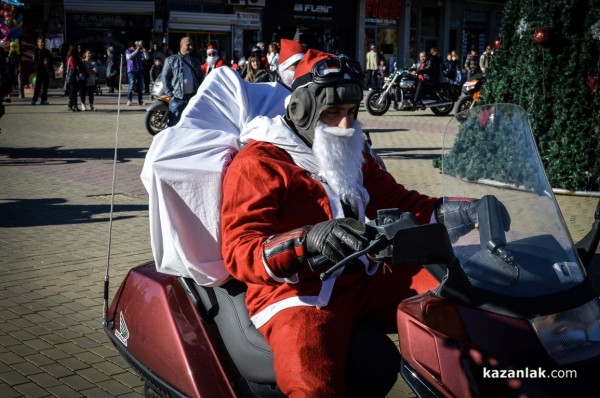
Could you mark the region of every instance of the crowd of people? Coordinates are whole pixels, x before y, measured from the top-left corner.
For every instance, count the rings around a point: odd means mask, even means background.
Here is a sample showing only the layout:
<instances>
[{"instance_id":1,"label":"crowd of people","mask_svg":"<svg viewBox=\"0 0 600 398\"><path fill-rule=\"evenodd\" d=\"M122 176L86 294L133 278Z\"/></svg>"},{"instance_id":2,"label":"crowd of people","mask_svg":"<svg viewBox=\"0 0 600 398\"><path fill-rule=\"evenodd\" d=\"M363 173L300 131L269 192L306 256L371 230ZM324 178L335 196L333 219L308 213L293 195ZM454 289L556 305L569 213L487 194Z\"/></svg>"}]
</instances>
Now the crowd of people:
<instances>
[{"instance_id":1,"label":"crowd of people","mask_svg":"<svg viewBox=\"0 0 600 398\"><path fill-rule=\"evenodd\" d=\"M433 63L438 68L437 72L430 69L431 65L428 66L429 73L421 73L424 75L429 75L433 74L434 79L430 79L425 76L420 76L419 81L423 80L439 82L450 82L451 84L460 85L473 76L479 74L485 74L486 70L489 66L493 55L492 47L488 45L480 56L474 48L466 56L463 64L460 63L460 57L456 49L447 53L445 61L440 58L437 47L433 47L426 51L424 50L419 53L419 57L414 66L415 71L421 70L425 67L424 62ZM365 84L367 89L372 89L382 87L386 78L396 69L396 65L387 62L383 54L377 51L375 45L370 45L365 57Z\"/></svg>"},{"instance_id":2,"label":"crowd of people","mask_svg":"<svg viewBox=\"0 0 600 398\"><path fill-rule=\"evenodd\" d=\"M432 47L427 51L421 51L418 55L418 61L408 68L416 77L417 84L414 98L410 100L412 106L418 109L426 109L421 99L425 93L433 90L439 85L445 83L460 86L466 81L480 74L485 74L486 70L490 65L493 55L492 47L488 45L479 57L476 50L472 49L465 58L465 62L461 66L459 54L455 49L446 54L446 59L442 59L437 47ZM375 45L371 44L365 58L365 88L370 90L381 88L384 84L385 80L396 68L395 63L388 66L385 58L381 52L377 52ZM396 92L394 99L394 109L398 111L400 100Z\"/></svg>"},{"instance_id":3,"label":"crowd of people","mask_svg":"<svg viewBox=\"0 0 600 398\"><path fill-rule=\"evenodd\" d=\"M178 52L173 52L167 44L153 43L150 49L146 49L144 41L131 41L125 51L124 74L120 76L121 66L112 46L107 48L105 55L98 56L91 50L78 45L70 45L63 64L63 73L65 94L68 98L68 107L72 112L95 110L94 95L101 92L98 84L105 83L109 93L114 93L121 81L127 80L127 105L144 105L144 94L150 94L150 87L160 80L166 88L173 85L168 80L178 76L180 71L186 71L188 66L183 60L192 61L193 75L187 70L184 81L191 77L183 92L168 90L167 94L185 103L188 96L197 89L204 77L216 68L227 66L238 71L247 82L283 81L289 88L293 69L286 71L289 58L304 52L308 49L297 41L284 39L266 45L261 40L253 46L246 57L238 51L234 51L232 58L227 62L215 46L209 44L197 51L191 38L187 38L190 51L182 50L181 45ZM418 86L415 100L419 102L424 89L433 84L444 82L459 85L473 76L485 72L489 66L493 54L491 46L487 46L480 56L472 49L461 64L457 50L450 51L443 60L439 55L436 47L421 52L414 72L418 77ZM55 73L54 68L56 55L45 48L45 40L40 36L32 57L36 81L31 104L48 105L48 86ZM387 78L396 68L395 62L389 64L375 45L371 44L365 58L365 89L381 88ZM19 97L23 96L23 79L19 53L11 48L9 52L9 70L13 87L18 83ZM177 122L180 112L175 109L176 101L173 105L173 120ZM5 102L11 102L12 89L3 96ZM173 56L180 56L169 60Z\"/></svg>"},{"instance_id":4,"label":"crowd of people","mask_svg":"<svg viewBox=\"0 0 600 398\"><path fill-rule=\"evenodd\" d=\"M155 71L154 78L162 81L166 96L172 98L169 102L169 125L173 127L179 120L183 110L206 76L216 69L223 67L230 67L238 72L244 80L251 83L268 82L279 82L287 87L291 86L290 72L292 77L295 69L306 49L297 41L282 39L280 44L272 43L267 54L263 52L264 43L260 42L252 48L248 59L239 56L228 65L219 55L217 49L210 44L207 48L204 62L194 55L194 44L191 37L183 37L180 42L179 52L166 58L164 66L160 67L161 72Z\"/></svg>"},{"instance_id":5,"label":"crowd of people","mask_svg":"<svg viewBox=\"0 0 600 398\"><path fill-rule=\"evenodd\" d=\"M281 71L290 85L290 73L294 73L288 60L291 56L296 64L298 55L307 49L296 41L283 39L279 42L270 43L267 50L262 40L252 47L247 57L235 50L231 60L227 61L220 56L216 46L209 44L197 52L192 38L186 37L180 42L178 51L173 53L168 44L153 43L148 50L143 40L129 42L124 52L125 59L122 66L113 46L108 47L105 54L97 54L91 49L75 44L65 45L67 49L62 57L57 49L47 50L44 37L39 37L32 58L35 74L35 87L31 101L31 105L48 105L48 90L51 78L59 84L62 78L64 93L68 100L68 109L73 112L97 110L94 104L94 96L103 92L100 86L105 86L110 94L114 93L124 81L127 85L127 106L144 105L144 95L149 94L152 86L159 81L163 83L168 95L185 104L190 94L194 93L206 75L216 68L227 66L238 71L245 80L251 82L279 81ZM20 57L17 52L7 50L7 78L11 80L4 85L13 88L18 83L19 97L24 97ZM173 104L173 121L177 120L183 105L176 100ZM11 102L12 89L7 89L6 94L2 95L3 101ZM185 75L182 81L185 85L184 89L177 88L173 92L173 87L178 86L181 72Z\"/></svg>"}]
</instances>

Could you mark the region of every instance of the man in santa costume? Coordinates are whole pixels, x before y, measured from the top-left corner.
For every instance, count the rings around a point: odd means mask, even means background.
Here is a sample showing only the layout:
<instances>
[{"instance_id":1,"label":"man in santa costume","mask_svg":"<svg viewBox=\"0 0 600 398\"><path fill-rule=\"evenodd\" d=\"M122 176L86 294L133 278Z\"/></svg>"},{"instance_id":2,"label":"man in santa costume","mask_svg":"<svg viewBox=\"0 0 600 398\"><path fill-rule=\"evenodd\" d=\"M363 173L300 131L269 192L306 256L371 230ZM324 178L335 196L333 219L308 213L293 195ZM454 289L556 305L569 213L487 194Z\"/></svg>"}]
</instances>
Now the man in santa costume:
<instances>
[{"instance_id":1,"label":"man in santa costume","mask_svg":"<svg viewBox=\"0 0 600 398\"><path fill-rule=\"evenodd\" d=\"M218 55L217 51L213 45L209 45L207 48L207 56L204 62L201 67L203 72L205 76L209 73L214 69L221 67L225 65L224 61Z\"/></svg>"},{"instance_id":2,"label":"man in santa costume","mask_svg":"<svg viewBox=\"0 0 600 398\"><path fill-rule=\"evenodd\" d=\"M472 229L475 218L476 201L455 201L442 207L440 200L407 189L386 172L364 148L364 140L360 124L356 119L363 93L362 82L364 75L358 63L343 56L308 50L298 65L286 115L273 118L257 117L242 130L240 139L244 145L228 167L223 180L223 199L221 209L222 253L228 272L248 286L246 303L252 320L272 349L277 383L283 393L290 397L324 397L349 395L351 391L346 391L345 364L353 328L360 321L380 326L382 333L396 333L396 307L401 300L438 284L432 277L415 267L392 268L366 261L349 265L322 283L319 273L346 256L365 247L374 232L364 221L376 218L376 209L393 208L411 212L419 223L434 222L442 217L454 218ZM320 256L326 258L325 264L316 264L308 260ZM386 392L393 384L395 377L385 386Z\"/></svg>"},{"instance_id":3,"label":"man in santa costume","mask_svg":"<svg viewBox=\"0 0 600 398\"><path fill-rule=\"evenodd\" d=\"M272 81L276 81L291 89L293 81L296 67L305 54L304 48L299 41L286 39L280 39L280 49L278 70L272 74Z\"/></svg>"}]
</instances>

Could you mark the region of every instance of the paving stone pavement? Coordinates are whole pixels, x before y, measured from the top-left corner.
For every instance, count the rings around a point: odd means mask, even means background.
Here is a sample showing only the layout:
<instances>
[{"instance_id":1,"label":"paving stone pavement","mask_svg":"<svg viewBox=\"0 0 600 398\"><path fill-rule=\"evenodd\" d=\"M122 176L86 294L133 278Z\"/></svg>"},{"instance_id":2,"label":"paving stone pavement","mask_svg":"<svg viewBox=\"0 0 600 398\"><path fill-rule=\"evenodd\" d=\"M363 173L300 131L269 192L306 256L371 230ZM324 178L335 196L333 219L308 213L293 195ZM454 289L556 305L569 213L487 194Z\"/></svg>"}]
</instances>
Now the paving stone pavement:
<instances>
[{"instance_id":1,"label":"paving stone pavement","mask_svg":"<svg viewBox=\"0 0 600 398\"><path fill-rule=\"evenodd\" d=\"M0 123L0 290L0 397L140 397L143 383L111 346L101 327L103 280L108 259L110 260L111 299L128 269L152 257L149 242L147 197L139 177L145 154L153 138L146 133L143 123L145 107L135 106L117 108L117 96L96 96L97 111L73 113L67 110L67 98L52 90L48 106L32 106L26 99L13 99ZM362 108L359 117L370 132L374 147L384 160L389 170L405 185L431 195L440 195L440 175L431 165L432 159L440 152L443 132L450 117L434 117L430 111L407 113L391 112L381 117L371 117ZM588 229L597 198L560 196L559 203L574 239L580 239ZM110 254L108 258L109 214L113 162L117 123L119 127L116 178L116 189ZM389 397L412 397L409 388L399 380Z\"/></svg>"}]
</instances>

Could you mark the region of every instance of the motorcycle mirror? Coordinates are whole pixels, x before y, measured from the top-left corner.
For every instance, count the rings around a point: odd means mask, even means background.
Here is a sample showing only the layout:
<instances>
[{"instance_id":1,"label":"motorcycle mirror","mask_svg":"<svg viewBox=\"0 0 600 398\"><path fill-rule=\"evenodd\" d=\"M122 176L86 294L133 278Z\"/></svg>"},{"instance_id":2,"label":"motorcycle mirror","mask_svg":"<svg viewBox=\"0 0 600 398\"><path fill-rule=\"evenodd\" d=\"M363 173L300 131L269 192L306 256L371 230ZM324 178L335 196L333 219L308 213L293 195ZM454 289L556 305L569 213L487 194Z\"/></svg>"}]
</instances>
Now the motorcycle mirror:
<instances>
[{"instance_id":1,"label":"motorcycle mirror","mask_svg":"<svg viewBox=\"0 0 600 398\"><path fill-rule=\"evenodd\" d=\"M434 223L401 230L395 235L393 244L392 263L398 265L413 265L417 264L421 265L436 264L453 264L458 261L454 254L447 229L442 223Z\"/></svg>"}]
</instances>

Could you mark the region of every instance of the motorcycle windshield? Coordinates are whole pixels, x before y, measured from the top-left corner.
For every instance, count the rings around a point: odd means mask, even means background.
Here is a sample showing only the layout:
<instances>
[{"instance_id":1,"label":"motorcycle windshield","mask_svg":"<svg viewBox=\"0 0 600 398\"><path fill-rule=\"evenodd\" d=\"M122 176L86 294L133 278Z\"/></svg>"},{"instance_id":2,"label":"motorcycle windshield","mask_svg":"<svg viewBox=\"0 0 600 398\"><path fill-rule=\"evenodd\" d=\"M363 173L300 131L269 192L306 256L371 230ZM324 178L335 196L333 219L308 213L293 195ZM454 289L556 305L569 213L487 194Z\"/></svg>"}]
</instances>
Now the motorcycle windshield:
<instances>
[{"instance_id":1,"label":"motorcycle windshield","mask_svg":"<svg viewBox=\"0 0 600 398\"><path fill-rule=\"evenodd\" d=\"M452 198L493 198L484 202L491 211L487 212L479 205L476 228L466 233L455 225L446 225L450 233L454 251L471 283L477 288L506 296L521 297L534 297L556 293L573 287L585 280L585 271L578 257L541 162L527 115L524 109L516 105L506 104L495 104L477 107L456 115L449 124L445 133L441 166L443 194L445 202Z\"/></svg>"}]
</instances>

